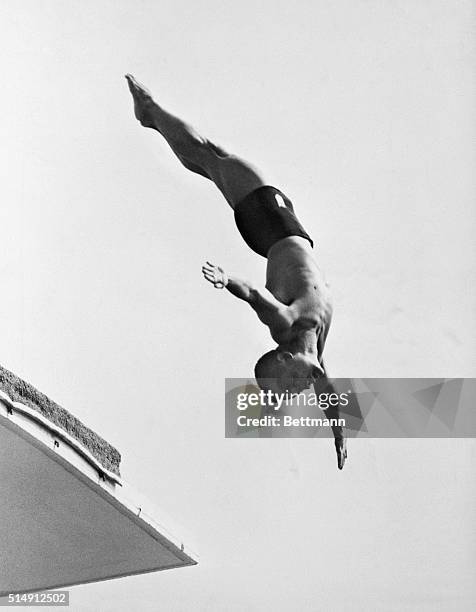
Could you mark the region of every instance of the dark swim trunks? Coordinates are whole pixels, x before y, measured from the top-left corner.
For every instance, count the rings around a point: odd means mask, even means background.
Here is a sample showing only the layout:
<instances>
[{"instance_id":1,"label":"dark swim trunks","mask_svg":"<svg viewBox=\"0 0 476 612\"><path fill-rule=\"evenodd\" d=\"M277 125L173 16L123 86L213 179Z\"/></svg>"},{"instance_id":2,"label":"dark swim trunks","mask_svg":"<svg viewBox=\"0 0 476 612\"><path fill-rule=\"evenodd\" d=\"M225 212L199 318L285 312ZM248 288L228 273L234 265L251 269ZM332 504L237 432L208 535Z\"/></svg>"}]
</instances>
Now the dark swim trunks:
<instances>
[{"instance_id":1,"label":"dark swim trunks","mask_svg":"<svg viewBox=\"0 0 476 612\"><path fill-rule=\"evenodd\" d=\"M313 247L312 240L295 215L292 203L280 190L270 186L261 186L249 194L235 206L234 214L237 227L248 246L259 255L266 257L269 250L275 243L284 238L291 236L297 236L307 239Z\"/></svg>"}]
</instances>

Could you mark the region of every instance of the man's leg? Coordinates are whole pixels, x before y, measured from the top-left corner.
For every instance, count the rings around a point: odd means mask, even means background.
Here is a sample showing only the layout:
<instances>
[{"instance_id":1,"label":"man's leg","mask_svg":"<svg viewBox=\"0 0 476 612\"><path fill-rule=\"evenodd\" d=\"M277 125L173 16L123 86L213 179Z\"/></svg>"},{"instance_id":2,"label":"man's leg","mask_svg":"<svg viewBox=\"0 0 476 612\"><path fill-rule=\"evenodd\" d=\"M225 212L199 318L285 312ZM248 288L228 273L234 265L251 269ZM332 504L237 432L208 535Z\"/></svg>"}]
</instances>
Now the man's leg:
<instances>
[{"instance_id":1,"label":"man's leg","mask_svg":"<svg viewBox=\"0 0 476 612\"><path fill-rule=\"evenodd\" d=\"M165 139L175 154L186 168L213 181L220 190L232 208L247 195L255 189L266 184L258 171L248 163L234 155L230 155L222 149L197 133L193 128L160 107L153 99L150 93L130 75L125 75L134 101L134 109L136 117L143 126L157 130Z\"/></svg>"}]
</instances>

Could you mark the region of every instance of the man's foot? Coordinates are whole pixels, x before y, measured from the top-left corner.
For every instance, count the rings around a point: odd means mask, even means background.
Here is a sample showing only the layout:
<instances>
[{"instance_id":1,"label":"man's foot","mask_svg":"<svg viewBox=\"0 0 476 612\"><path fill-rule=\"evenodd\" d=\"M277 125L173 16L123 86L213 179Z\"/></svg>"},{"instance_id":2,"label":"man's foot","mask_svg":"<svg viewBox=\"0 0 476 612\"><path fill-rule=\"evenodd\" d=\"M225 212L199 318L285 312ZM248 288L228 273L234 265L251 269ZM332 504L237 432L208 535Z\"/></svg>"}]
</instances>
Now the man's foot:
<instances>
[{"instance_id":1,"label":"man's foot","mask_svg":"<svg viewBox=\"0 0 476 612\"><path fill-rule=\"evenodd\" d=\"M345 438L335 438L335 446L337 454L338 466L339 469L342 470L344 466L345 462L347 458L347 444Z\"/></svg>"},{"instance_id":2,"label":"man's foot","mask_svg":"<svg viewBox=\"0 0 476 612\"><path fill-rule=\"evenodd\" d=\"M143 126L155 129L157 129L154 119L154 111L157 106L148 90L143 86L131 75L128 73L125 77L127 81L129 89L133 97L134 103L134 110L135 116Z\"/></svg>"}]
</instances>

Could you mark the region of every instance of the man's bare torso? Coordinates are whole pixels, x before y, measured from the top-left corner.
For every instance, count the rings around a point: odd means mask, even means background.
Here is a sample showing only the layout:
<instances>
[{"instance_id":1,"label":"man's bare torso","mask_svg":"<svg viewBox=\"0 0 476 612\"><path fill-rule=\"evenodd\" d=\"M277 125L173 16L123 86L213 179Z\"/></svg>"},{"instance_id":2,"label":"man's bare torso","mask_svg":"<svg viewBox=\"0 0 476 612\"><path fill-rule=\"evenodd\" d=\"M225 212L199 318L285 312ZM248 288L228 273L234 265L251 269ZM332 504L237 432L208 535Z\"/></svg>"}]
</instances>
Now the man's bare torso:
<instances>
[{"instance_id":1,"label":"man's bare torso","mask_svg":"<svg viewBox=\"0 0 476 612\"><path fill-rule=\"evenodd\" d=\"M266 287L281 303L293 307L297 316L296 324L300 326L316 326L319 340L319 354L321 354L330 324L332 315L332 305L329 287L322 273L315 260L312 248L308 241L300 237L292 236L281 240L272 247L268 253L268 258L266 278Z\"/></svg>"}]
</instances>

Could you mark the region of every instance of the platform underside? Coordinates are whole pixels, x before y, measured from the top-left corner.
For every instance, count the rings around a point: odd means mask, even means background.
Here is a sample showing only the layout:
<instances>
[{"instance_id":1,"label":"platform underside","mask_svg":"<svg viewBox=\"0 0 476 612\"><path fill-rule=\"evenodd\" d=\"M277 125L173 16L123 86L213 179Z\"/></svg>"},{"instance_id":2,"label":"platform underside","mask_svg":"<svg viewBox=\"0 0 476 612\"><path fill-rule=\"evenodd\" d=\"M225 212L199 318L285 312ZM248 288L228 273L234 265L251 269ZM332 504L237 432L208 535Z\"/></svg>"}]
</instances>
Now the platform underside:
<instances>
[{"instance_id":1,"label":"platform underside","mask_svg":"<svg viewBox=\"0 0 476 612\"><path fill-rule=\"evenodd\" d=\"M77 453L79 448L58 437L43 424L16 410L9 410L8 405L0 397L0 595L16 592L25 592L78 584L196 564L196 560L186 550L183 544L156 519L152 519L144 509L135 504L126 485L112 475L108 477L86 453Z\"/></svg>"}]
</instances>

